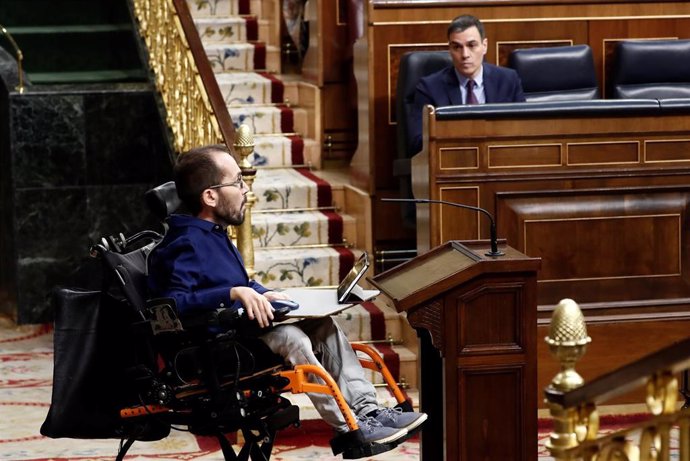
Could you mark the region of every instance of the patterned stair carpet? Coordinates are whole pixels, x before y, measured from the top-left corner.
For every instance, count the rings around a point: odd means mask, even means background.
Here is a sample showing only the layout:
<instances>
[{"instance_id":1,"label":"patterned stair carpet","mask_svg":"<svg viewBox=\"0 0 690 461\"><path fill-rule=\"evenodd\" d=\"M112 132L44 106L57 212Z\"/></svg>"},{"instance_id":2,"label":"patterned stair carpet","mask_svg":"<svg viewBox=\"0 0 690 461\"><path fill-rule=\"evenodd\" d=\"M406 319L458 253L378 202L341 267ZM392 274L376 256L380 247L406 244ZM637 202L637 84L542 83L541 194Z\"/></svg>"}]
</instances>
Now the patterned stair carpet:
<instances>
[{"instance_id":1,"label":"patterned stair carpet","mask_svg":"<svg viewBox=\"0 0 690 461\"><path fill-rule=\"evenodd\" d=\"M52 330L48 325L25 326L18 328L5 319L0 318L0 422L0 460L16 461L112 460L117 452L119 440L48 439L40 435L39 430L48 410L51 399L53 360ZM195 436L187 432L173 431L169 437L155 442L136 442L125 459L140 461L149 460L164 461L181 459L200 461L223 459L217 443L213 438ZM336 460L341 458L332 455L328 443L331 436L330 429L320 421L304 421L300 428L284 430L278 435L273 457L275 461L294 460ZM402 461L419 459L419 439L413 438L392 451L375 457L379 461L393 460ZM540 434L539 456L546 456L542 445L548 435Z\"/></svg>"},{"instance_id":2,"label":"patterned stair carpet","mask_svg":"<svg viewBox=\"0 0 690 461\"><path fill-rule=\"evenodd\" d=\"M250 159L258 170L253 190L257 198L252 222L257 280L270 287L303 286L334 286L352 265L354 254L343 242L343 217L334 210L331 185L311 172L308 165L319 164L320 148L314 138L313 115L299 104L300 82L284 82L280 73L281 59L279 37L280 22L274 18L282 0L186 0L234 125L248 124L255 135L255 151Z\"/></svg>"}]
</instances>

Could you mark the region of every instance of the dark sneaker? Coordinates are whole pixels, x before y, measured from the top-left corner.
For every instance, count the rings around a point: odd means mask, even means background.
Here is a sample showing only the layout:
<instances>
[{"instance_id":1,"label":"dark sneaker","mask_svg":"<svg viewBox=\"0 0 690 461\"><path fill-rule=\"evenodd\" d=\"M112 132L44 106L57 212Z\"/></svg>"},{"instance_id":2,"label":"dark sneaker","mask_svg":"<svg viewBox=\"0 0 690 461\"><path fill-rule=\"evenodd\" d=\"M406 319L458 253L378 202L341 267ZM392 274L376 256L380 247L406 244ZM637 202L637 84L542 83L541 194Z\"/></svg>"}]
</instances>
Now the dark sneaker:
<instances>
[{"instance_id":1,"label":"dark sneaker","mask_svg":"<svg viewBox=\"0 0 690 461\"><path fill-rule=\"evenodd\" d=\"M374 418L384 427L396 429L404 429L411 432L422 424L428 417L426 413L410 412L404 412L398 408L380 408L378 412Z\"/></svg>"},{"instance_id":2,"label":"dark sneaker","mask_svg":"<svg viewBox=\"0 0 690 461\"><path fill-rule=\"evenodd\" d=\"M407 435L407 430L403 428L384 427L377 419L365 416L357 416L357 422L365 442L370 443L376 443L385 444L397 441Z\"/></svg>"}]
</instances>

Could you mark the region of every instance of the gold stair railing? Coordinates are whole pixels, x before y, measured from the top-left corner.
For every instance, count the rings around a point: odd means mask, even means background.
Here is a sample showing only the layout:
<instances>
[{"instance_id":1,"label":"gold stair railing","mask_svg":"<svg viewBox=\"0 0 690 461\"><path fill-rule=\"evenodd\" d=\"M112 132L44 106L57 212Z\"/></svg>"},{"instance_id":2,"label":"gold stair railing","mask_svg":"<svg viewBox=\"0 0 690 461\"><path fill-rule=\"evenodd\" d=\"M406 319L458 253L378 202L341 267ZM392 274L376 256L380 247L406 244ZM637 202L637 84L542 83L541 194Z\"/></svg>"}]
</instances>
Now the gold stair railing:
<instances>
[{"instance_id":1,"label":"gold stair railing","mask_svg":"<svg viewBox=\"0 0 690 461\"><path fill-rule=\"evenodd\" d=\"M0 25L0 32L7 37L10 44L14 49L17 61L18 73L18 84L15 88L16 91L21 94L24 92L23 71L23 54L21 50L8 30L4 26Z\"/></svg>"},{"instance_id":2,"label":"gold stair railing","mask_svg":"<svg viewBox=\"0 0 690 461\"><path fill-rule=\"evenodd\" d=\"M678 454L673 459L684 461L690 460L690 410L678 408L678 373L690 368L690 338L676 343L604 375L586 384L575 370L575 364L583 355L589 342L583 316L577 304L573 300L565 299L557 306L553 313L547 342L553 354L561 362L561 370L545 390L545 399L554 422L554 427L546 446L556 460L637 461L647 460L664 461L672 459L672 432L676 427L678 436ZM597 405L642 386L646 386L646 404L649 411L649 419L610 433L600 434Z\"/></svg>"},{"instance_id":3,"label":"gold stair railing","mask_svg":"<svg viewBox=\"0 0 690 461\"><path fill-rule=\"evenodd\" d=\"M246 182L251 190L256 171L247 160L254 147L253 137L245 131L236 135L233 124L185 0L133 0L133 10L137 20L140 33L147 47L149 63L154 73L156 86L165 107L167 123L171 130L176 153L181 153L198 146L223 143L242 157L238 162ZM254 255L251 231L251 205L245 211L245 223L237 229L237 244L250 276L254 274Z\"/></svg>"},{"instance_id":4,"label":"gold stair railing","mask_svg":"<svg viewBox=\"0 0 690 461\"><path fill-rule=\"evenodd\" d=\"M234 132L233 125L187 6L185 0L134 0L134 12L137 18L140 33L146 44L149 56L149 63L154 73L156 86L161 95L167 114L167 122L173 133L175 149L178 153L203 145L223 143L231 147L234 140Z\"/></svg>"}]
</instances>

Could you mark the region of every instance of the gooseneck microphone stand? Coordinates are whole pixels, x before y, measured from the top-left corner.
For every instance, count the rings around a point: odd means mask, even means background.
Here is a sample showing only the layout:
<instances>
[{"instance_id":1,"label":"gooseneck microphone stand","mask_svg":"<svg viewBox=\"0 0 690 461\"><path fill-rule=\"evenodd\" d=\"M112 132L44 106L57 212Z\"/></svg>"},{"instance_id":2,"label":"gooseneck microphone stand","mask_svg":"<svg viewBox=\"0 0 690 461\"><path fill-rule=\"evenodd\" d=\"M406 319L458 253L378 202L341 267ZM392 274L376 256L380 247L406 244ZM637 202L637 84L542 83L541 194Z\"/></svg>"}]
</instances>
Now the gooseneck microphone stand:
<instances>
[{"instance_id":1,"label":"gooseneck microphone stand","mask_svg":"<svg viewBox=\"0 0 690 461\"><path fill-rule=\"evenodd\" d=\"M496 226L493 216L486 210L482 208L464 204L442 200L422 199L392 198L382 198L381 201L388 202L410 202L414 203L437 204L447 205L476 211L485 215L490 220L490 250L485 255L495 257L502 256L506 253L498 250Z\"/></svg>"}]
</instances>

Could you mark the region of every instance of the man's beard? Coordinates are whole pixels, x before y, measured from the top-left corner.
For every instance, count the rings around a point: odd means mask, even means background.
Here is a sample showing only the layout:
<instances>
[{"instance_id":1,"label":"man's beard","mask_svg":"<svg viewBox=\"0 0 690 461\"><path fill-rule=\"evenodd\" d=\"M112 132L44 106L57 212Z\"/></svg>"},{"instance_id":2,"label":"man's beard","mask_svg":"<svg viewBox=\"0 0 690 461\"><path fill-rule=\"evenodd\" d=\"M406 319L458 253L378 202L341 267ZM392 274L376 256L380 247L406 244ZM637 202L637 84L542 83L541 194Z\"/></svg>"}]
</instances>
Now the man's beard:
<instances>
[{"instance_id":1,"label":"man's beard","mask_svg":"<svg viewBox=\"0 0 690 461\"><path fill-rule=\"evenodd\" d=\"M239 226L244 222L245 216L245 211L244 206L246 202L246 196L242 202L239 208L234 210L230 208L229 202L222 198L219 199L219 203L214 212L217 222L221 222L228 226Z\"/></svg>"}]
</instances>

